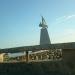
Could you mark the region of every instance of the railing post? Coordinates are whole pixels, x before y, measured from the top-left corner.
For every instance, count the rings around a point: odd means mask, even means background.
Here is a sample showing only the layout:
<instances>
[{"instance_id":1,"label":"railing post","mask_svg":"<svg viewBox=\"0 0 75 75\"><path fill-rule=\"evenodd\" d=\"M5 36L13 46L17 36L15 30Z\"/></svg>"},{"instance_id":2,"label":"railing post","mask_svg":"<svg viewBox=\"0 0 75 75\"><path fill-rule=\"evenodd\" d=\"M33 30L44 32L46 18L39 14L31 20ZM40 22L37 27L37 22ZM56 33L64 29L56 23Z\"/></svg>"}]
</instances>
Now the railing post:
<instances>
[{"instance_id":1,"label":"railing post","mask_svg":"<svg viewBox=\"0 0 75 75\"><path fill-rule=\"evenodd\" d=\"M27 50L26 52L26 61L28 64L29 59L29 55Z\"/></svg>"}]
</instances>

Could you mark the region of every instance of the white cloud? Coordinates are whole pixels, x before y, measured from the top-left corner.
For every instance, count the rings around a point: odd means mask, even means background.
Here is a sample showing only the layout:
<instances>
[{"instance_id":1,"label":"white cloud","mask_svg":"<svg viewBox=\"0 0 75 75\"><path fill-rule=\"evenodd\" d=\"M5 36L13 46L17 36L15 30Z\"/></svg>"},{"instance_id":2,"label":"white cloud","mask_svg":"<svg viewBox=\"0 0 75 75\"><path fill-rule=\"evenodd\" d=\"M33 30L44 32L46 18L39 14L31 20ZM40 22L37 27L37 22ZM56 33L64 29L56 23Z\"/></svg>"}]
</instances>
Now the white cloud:
<instances>
[{"instance_id":1,"label":"white cloud","mask_svg":"<svg viewBox=\"0 0 75 75\"><path fill-rule=\"evenodd\" d=\"M68 20L75 17L75 15L69 15L71 16L66 16L65 19Z\"/></svg>"},{"instance_id":2,"label":"white cloud","mask_svg":"<svg viewBox=\"0 0 75 75\"><path fill-rule=\"evenodd\" d=\"M57 18L55 24L62 23L63 23L73 18L75 18L75 15L67 15L69 16L65 16L59 17Z\"/></svg>"},{"instance_id":3,"label":"white cloud","mask_svg":"<svg viewBox=\"0 0 75 75\"><path fill-rule=\"evenodd\" d=\"M75 29L74 29L75 26L74 25L75 25L74 19L75 20L75 15L68 15L68 16L63 16L56 19L56 21L52 24L56 26L56 25L59 26L58 28L59 28L59 32L58 32L58 30L57 30L57 33L55 32L53 34L55 34L55 35L53 35L52 39L51 39L52 43L64 43L64 42L75 42ZM63 27L63 31L61 31L61 29L59 25L61 25L61 27ZM60 33L59 33L60 32Z\"/></svg>"},{"instance_id":4,"label":"white cloud","mask_svg":"<svg viewBox=\"0 0 75 75\"><path fill-rule=\"evenodd\" d=\"M63 19L67 16L64 16L56 18L56 21L58 21Z\"/></svg>"}]
</instances>

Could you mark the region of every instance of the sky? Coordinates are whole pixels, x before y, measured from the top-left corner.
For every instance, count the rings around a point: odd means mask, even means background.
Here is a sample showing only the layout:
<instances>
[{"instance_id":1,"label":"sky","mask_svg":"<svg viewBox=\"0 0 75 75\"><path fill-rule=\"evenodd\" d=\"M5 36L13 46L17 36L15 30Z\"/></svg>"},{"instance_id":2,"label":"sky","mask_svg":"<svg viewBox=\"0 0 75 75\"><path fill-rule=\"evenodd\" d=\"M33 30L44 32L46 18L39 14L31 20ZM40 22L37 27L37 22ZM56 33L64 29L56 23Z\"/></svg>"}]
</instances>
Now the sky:
<instances>
[{"instance_id":1,"label":"sky","mask_svg":"<svg viewBox=\"0 0 75 75\"><path fill-rule=\"evenodd\" d=\"M40 29L39 24L41 20L41 16L43 16L46 21L46 22L48 26L48 32L50 37L51 43L58 43L71 42L75 42L75 0L0 0L0 48L8 48L15 47L26 46L35 45L39 45L40 39Z\"/></svg>"}]
</instances>

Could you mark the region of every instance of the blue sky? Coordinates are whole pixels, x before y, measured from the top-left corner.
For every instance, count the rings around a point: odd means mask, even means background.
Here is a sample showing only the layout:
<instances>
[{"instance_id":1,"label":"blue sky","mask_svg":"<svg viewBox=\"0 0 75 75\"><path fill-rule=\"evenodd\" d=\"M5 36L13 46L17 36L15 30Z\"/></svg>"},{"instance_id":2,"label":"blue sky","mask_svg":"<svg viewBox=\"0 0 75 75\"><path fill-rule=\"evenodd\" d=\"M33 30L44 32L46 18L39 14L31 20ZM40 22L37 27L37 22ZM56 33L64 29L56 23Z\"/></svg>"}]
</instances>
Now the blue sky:
<instances>
[{"instance_id":1,"label":"blue sky","mask_svg":"<svg viewBox=\"0 0 75 75\"><path fill-rule=\"evenodd\" d=\"M52 43L56 43L69 42L75 42L75 0L0 0L0 48L6 48L22 46L34 45L38 45L40 40L40 31L39 24L41 20L41 15L44 16L45 19L48 25L48 32Z\"/></svg>"}]
</instances>

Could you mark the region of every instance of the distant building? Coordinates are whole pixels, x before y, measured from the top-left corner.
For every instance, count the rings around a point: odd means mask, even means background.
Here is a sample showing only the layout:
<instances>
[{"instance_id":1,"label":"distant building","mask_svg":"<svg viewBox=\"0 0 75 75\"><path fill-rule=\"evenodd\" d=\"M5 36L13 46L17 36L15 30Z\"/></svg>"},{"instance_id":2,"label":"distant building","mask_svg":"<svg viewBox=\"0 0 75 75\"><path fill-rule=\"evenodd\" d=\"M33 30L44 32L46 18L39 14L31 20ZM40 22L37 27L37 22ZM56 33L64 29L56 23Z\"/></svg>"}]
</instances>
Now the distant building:
<instances>
[{"instance_id":1,"label":"distant building","mask_svg":"<svg viewBox=\"0 0 75 75\"><path fill-rule=\"evenodd\" d=\"M0 62L4 62L8 61L8 54L6 53L1 53L0 56Z\"/></svg>"}]
</instances>

